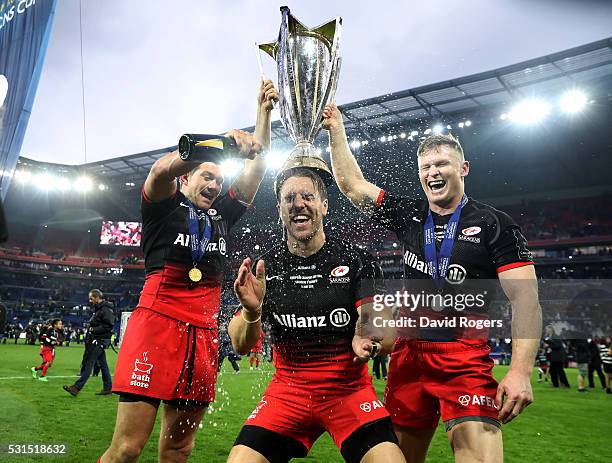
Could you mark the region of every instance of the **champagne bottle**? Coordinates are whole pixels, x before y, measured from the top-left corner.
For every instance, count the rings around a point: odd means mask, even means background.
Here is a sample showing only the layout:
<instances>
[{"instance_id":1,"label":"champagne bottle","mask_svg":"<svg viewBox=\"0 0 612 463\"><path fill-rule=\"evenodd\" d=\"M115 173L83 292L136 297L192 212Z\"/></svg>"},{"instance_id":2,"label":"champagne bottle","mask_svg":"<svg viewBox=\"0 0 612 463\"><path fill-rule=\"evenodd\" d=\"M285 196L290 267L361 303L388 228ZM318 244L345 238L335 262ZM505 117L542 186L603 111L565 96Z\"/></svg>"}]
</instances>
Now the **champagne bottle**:
<instances>
[{"instance_id":1,"label":"champagne bottle","mask_svg":"<svg viewBox=\"0 0 612 463\"><path fill-rule=\"evenodd\" d=\"M224 136L205 134L185 134L180 137L178 146L179 154L182 160L186 161L203 162L213 162L218 163L231 158L242 158L234 139Z\"/></svg>"}]
</instances>

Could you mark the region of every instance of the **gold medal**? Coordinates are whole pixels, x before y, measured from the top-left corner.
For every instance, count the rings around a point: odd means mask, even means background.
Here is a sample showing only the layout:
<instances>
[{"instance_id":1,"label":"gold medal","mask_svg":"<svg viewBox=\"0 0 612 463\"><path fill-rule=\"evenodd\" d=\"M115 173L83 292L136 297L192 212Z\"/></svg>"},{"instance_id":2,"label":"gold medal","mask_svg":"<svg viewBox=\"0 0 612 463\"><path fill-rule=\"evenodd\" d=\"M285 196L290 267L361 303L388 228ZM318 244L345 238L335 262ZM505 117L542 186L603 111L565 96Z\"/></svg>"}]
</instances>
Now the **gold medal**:
<instances>
[{"instance_id":1,"label":"gold medal","mask_svg":"<svg viewBox=\"0 0 612 463\"><path fill-rule=\"evenodd\" d=\"M200 281L202 278L202 274L201 270L196 267L193 267L188 273L189 278L192 282L196 283Z\"/></svg>"}]
</instances>

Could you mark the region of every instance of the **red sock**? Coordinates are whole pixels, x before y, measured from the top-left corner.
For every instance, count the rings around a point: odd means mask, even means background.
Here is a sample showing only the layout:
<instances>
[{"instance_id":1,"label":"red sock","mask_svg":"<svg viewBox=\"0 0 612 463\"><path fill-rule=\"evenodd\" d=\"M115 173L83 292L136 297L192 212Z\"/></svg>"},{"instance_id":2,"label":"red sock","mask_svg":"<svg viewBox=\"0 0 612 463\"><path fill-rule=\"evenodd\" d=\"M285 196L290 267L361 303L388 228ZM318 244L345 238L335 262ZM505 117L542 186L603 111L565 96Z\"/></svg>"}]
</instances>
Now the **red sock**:
<instances>
[{"instance_id":1,"label":"red sock","mask_svg":"<svg viewBox=\"0 0 612 463\"><path fill-rule=\"evenodd\" d=\"M260 359L258 357L256 360L256 368L258 368L260 363Z\"/></svg>"},{"instance_id":2,"label":"red sock","mask_svg":"<svg viewBox=\"0 0 612 463\"><path fill-rule=\"evenodd\" d=\"M254 357L250 357L250 365L252 368L254 361Z\"/></svg>"},{"instance_id":3,"label":"red sock","mask_svg":"<svg viewBox=\"0 0 612 463\"><path fill-rule=\"evenodd\" d=\"M46 373L49 367L49 364L47 363L45 363L42 368L42 372L41 377L45 377L46 375Z\"/></svg>"}]
</instances>

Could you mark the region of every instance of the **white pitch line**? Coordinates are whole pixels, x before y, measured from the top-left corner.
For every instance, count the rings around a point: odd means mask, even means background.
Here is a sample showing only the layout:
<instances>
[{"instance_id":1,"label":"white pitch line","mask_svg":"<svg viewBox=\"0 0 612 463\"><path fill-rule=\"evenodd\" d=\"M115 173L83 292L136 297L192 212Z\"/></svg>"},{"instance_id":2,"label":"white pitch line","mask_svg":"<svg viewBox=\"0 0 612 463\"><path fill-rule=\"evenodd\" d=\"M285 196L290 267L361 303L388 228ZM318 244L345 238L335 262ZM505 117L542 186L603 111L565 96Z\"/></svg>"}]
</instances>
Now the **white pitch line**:
<instances>
[{"instance_id":1,"label":"white pitch line","mask_svg":"<svg viewBox=\"0 0 612 463\"><path fill-rule=\"evenodd\" d=\"M24 376L4 377L0 377L0 380L4 380L25 379L30 379L34 380L34 379L31 374L30 376ZM49 375L45 377L49 378L77 378L77 374L73 375L61 376L51 376Z\"/></svg>"}]
</instances>

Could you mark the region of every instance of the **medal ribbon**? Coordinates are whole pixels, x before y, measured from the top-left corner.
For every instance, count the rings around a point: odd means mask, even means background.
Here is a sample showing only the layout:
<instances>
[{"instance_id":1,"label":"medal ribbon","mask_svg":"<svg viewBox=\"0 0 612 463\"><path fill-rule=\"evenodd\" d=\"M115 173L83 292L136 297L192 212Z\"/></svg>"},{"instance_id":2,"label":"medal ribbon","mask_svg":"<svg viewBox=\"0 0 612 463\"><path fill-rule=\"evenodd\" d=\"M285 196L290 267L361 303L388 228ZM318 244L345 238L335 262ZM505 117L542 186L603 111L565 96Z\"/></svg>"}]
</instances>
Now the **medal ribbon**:
<instances>
[{"instance_id":1,"label":"medal ribbon","mask_svg":"<svg viewBox=\"0 0 612 463\"><path fill-rule=\"evenodd\" d=\"M467 203L468 199L464 194L461 201L451 217L447 225L441 247L439 257L437 251L435 241L435 227L431 210L428 211L428 215L424 225L424 241L425 259L427 263L428 270L438 287L442 286L447 274L449 266L462 207Z\"/></svg>"},{"instance_id":2,"label":"medal ribbon","mask_svg":"<svg viewBox=\"0 0 612 463\"><path fill-rule=\"evenodd\" d=\"M202 258L211 239L212 235L212 225L210 219L207 214L204 215L205 219L204 228L200 236L199 227L198 211L190 200L187 198L187 203L189 207L188 221L188 229L190 238L189 243L194 269Z\"/></svg>"}]
</instances>

